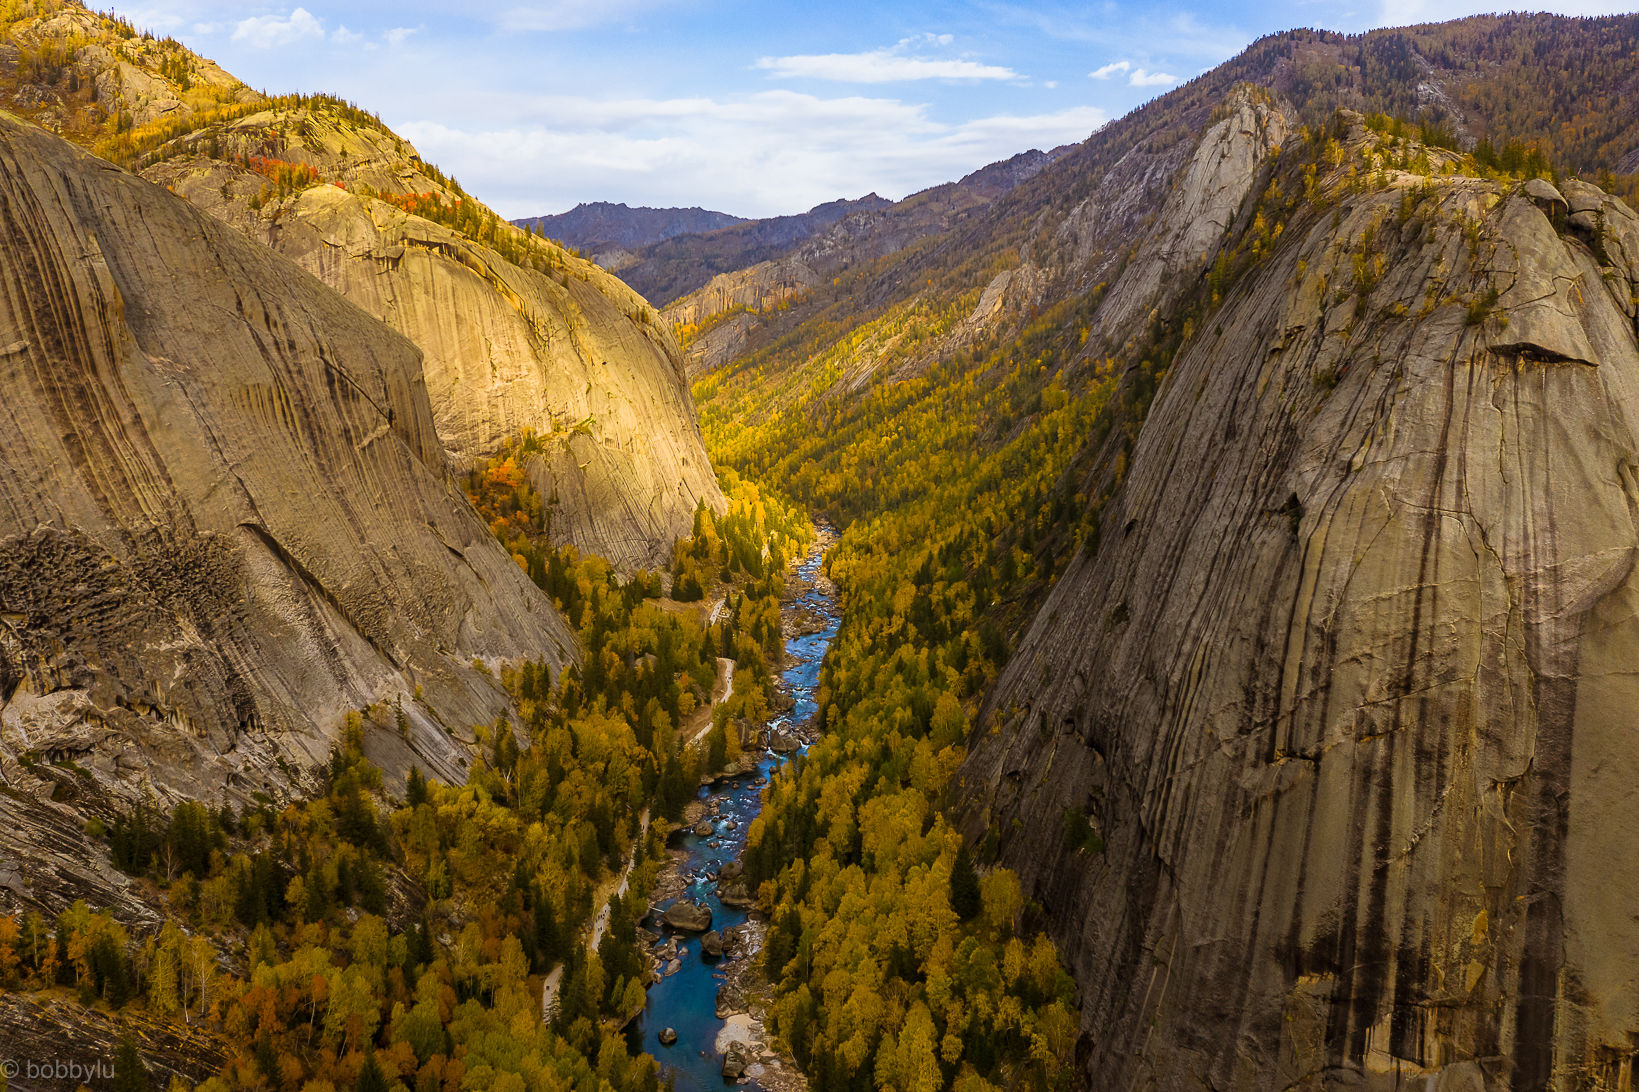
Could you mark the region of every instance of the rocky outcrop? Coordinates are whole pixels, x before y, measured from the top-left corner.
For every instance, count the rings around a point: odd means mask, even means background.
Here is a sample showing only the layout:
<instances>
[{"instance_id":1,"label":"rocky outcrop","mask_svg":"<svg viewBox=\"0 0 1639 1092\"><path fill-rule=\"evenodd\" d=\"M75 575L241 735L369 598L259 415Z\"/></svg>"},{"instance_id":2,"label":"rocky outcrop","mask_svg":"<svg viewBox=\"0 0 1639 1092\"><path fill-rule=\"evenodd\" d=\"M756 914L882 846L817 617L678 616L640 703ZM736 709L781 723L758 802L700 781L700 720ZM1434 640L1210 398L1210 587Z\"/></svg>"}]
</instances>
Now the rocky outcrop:
<instances>
[{"instance_id":1,"label":"rocky outcrop","mask_svg":"<svg viewBox=\"0 0 1639 1092\"><path fill-rule=\"evenodd\" d=\"M181 119L202 109L255 102L260 96L209 60L193 54L175 40L144 34L111 13L94 12L69 0L33 0L31 17L9 27L0 18L0 107L12 109L53 130L95 137L108 130Z\"/></svg>"},{"instance_id":2,"label":"rocky outcrop","mask_svg":"<svg viewBox=\"0 0 1639 1092\"><path fill-rule=\"evenodd\" d=\"M145 173L292 259L421 347L438 436L458 463L489 456L528 432L536 436L527 468L544 498L557 498L552 518L553 535L629 569L664 565L677 538L688 535L699 503L721 508L723 500L707 456L675 341L645 301L610 274L553 248L555 267L539 269L511 262L489 246L363 192L443 192L443 183L424 174L414 151L386 130L351 126L319 105L290 114L270 110L194 136ZM262 176L211 154L249 156L269 128L282 133L278 157L310 165L342 185L313 185L283 201L261 205Z\"/></svg>"},{"instance_id":3,"label":"rocky outcrop","mask_svg":"<svg viewBox=\"0 0 1639 1092\"><path fill-rule=\"evenodd\" d=\"M718 275L700 289L667 307L661 317L672 326L700 324L718 316L737 311L759 312L772 309L806 296L821 279L813 269L796 258L759 263L746 269Z\"/></svg>"},{"instance_id":4,"label":"rocky outcrop","mask_svg":"<svg viewBox=\"0 0 1639 1092\"><path fill-rule=\"evenodd\" d=\"M1285 115L1267 102L1254 99L1243 89L1228 102L1226 116L1210 126L1180 174L1153 231L1112 288L1097 316L1094 336L1133 335L1143 332L1147 313L1156 308L1165 309L1169 301L1193 280L1191 276L1211 263L1250 196L1261 189L1270 156L1286 139L1289 127ZM1098 252L1102 241L1096 228L1090 231L1084 211L1079 209L1060 229L1079 265Z\"/></svg>"},{"instance_id":5,"label":"rocky outcrop","mask_svg":"<svg viewBox=\"0 0 1639 1092\"><path fill-rule=\"evenodd\" d=\"M995 827L1001 855L1042 905L1082 988L1088 1069L1105 1089L1476 1088L1619 1087L1639 1024L1639 927L1609 869L1639 853L1638 773L1626 726L1639 692L1631 667L1639 652L1639 219L1620 202L1578 184L1561 207L1537 187L1400 174L1375 191L1328 194L1340 207L1304 210L1179 352L1141 433L1095 552L1080 555L1055 587L993 695L963 772L973 833ZM1194 253L1187 224L1160 224L1157 233Z\"/></svg>"},{"instance_id":6,"label":"rocky outcrop","mask_svg":"<svg viewBox=\"0 0 1639 1092\"><path fill-rule=\"evenodd\" d=\"M720 510L724 503L704 448L675 339L642 298L598 266L503 224L372 115L327 96L262 97L175 41L138 36L128 24L66 0L41 0L29 17L0 29L16 46L0 45L0 98L39 123L129 165L289 257L420 347L438 434L449 453L462 464L483 460L533 432L529 470L544 497L558 496L551 529L558 540L607 557L623 570L663 566L702 502Z\"/></svg>"},{"instance_id":7,"label":"rocky outcrop","mask_svg":"<svg viewBox=\"0 0 1639 1092\"><path fill-rule=\"evenodd\" d=\"M662 914L663 923L673 929L685 932L702 933L709 929L712 921L712 914L709 907L685 900L678 900Z\"/></svg>"},{"instance_id":8,"label":"rocky outcrop","mask_svg":"<svg viewBox=\"0 0 1639 1092\"><path fill-rule=\"evenodd\" d=\"M415 762L446 780L462 780L469 726L503 715L509 699L484 664L525 657L564 663L575 641L546 599L496 544L449 477L414 347L292 264L155 187L6 114L0 116L0 390L0 770L10 790L0 798L8 832L50 823L65 797L248 799L255 791L283 797L329 750L347 711L382 702L404 710L397 729L367 743L391 776ZM14 895L61 876L32 874L28 850L44 853L63 840L43 828L39 839L20 838L22 876L5 885ZM96 887L100 877L85 871L75 883Z\"/></svg>"},{"instance_id":9,"label":"rocky outcrop","mask_svg":"<svg viewBox=\"0 0 1639 1092\"><path fill-rule=\"evenodd\" d=\"M696 333L682 339L686 374L693 379L714 370L742 355L749 347L752 335L757 327L758 317L748 312L739 312L710 323Z\"/></svg>"}]
</instances>

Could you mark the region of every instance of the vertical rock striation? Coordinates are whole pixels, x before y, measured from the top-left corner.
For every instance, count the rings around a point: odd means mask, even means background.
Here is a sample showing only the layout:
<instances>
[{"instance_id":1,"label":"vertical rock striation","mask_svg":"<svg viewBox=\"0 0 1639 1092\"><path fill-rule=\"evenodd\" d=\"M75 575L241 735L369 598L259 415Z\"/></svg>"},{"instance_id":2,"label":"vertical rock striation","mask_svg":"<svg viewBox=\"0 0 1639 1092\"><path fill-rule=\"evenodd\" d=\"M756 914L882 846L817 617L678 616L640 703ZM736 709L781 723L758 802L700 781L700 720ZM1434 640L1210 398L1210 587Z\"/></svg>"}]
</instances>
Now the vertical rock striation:
<instances>
[{"instance_id":1,"label":"vertical rock striation","mask_svg":"<svg viewBox=\"0 0 1639 1092\"><path fill-rule=\"evenodd\" d=\"M677 344L645 299L593 263L559 253L560 268L545 271L520 265L457 231L362 192L435 193L454 203L472 202L425 173L414 150L385 129L352 123L322 103L259 112L187 135L143 173L291 259L419 346L439 439L457 464L488 458L529 432L537 439L527 468L545 498L557 497L552 530L558 539L604 556L623 569L664 566L676 539L687 535L700 502L721 510L724 502L705 449ZM264 178L239 162L257 154L314 167L327 182L263 204Z\"/></svg>"},{"instance_id":2,"label":"vertical rock striation","mask_svg":"<svg viewBox=\"0 0 1639 1092\"><path fill-rule=\"evenodd\" d=\"M24 824L56 822L52 777L31 773L67 761L113 795L247 799L254 791L279 796L327 753L347 711L380 701L403 706L401 731L370 742L377 761L400 774L412 760L448 780L461 779L468 728L505 713L507 695L475 662L541 656L558 666L573 655L573 637L547 601L503 552L449 479L414 347L292 264L155 187L3 113L0 117L0 549L0 764L9 839ZM0 884L21 892L37 879L24 856L22 879L9 871Z\"/></svg>"},{"instance_id":3,"label":"vertical rock striation","mask_svg":"<svg viewBox=\"0 0 1639 1092\"><path fill-rule=\"evenodd\" d=\"M1089 1077L1106 1089L1405 1088L1469 1089L1626 1088L1639 1024L1639 922L1619 870L1639 853L1639 674L1639 217L1587 184L1554 188L1392 172L1376 189L1331 191L1336 206L1299 213L1272 254L1243 277L1180 352L1142 430L1096 551L1079 556L1055 588L995 691L963 772L974 816L999 828L1001 862L1018 870L1043 908L1084 992ZM1104 846L1069 845L1066 818L1085 815Z\"/></svg>"}]
</instances>

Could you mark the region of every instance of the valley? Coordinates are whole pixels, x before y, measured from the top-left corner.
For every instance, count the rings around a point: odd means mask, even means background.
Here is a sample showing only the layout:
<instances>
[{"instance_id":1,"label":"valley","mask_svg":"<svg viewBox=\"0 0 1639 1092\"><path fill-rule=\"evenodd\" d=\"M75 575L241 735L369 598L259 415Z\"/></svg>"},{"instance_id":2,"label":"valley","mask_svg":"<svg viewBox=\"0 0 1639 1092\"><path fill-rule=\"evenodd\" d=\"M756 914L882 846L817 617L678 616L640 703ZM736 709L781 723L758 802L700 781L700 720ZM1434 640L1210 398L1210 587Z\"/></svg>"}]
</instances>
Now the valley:
<instances>
[{"instance_id":1,"label":"valley","mask_svg":"<svg viewBox=\"0 0 1639 1092\"><path fill-rule=\"evenodd\" d=\"M1639 472L1639 16L1486 15L1399 29L1276 32L1070 143L1017 154L894 201L872 193L766 219L602 201L508 222L366 109L333 95L259 93L182 44L68 0L0 0L0 1034L0 1087L275 1092L790 1090L1326 1089L1621 1092L1639 1059L1639 934L1622 874L1633 854ZM107 1065L87 1082L11 1060Z\"/></svg>"}]
</instances>

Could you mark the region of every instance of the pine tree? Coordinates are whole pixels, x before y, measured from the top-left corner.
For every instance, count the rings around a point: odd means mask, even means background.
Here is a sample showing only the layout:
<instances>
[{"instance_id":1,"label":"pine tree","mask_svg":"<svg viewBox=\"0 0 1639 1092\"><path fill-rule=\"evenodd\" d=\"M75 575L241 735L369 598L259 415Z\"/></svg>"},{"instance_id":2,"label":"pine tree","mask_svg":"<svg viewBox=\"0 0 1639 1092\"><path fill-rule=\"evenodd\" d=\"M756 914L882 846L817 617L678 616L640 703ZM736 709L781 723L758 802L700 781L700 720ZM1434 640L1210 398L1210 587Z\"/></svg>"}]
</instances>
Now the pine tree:
<instances>
[{"instance_id":1,"label":"pine tree","mask_svg":"<svg viewBox=\"0 0 1639 1092\"><path fill-rule=\"evenodd\" d=\"M152 1078L141 1057L131 1036L127 1034L122 1036L114 1064L113 1092L152 1092Z\"/></svg>"},{"instance_id":2,"label":"pine tree","mask_svg":"<svg viewBox=\"0 0 1639 1092\"><path fill-rule=\"evenodd\" d=\"M412 766L408 776L406 791L406 802L408 806L413 808L428 801L427 783L418 766Z\"/></svg>"},{"instance_id":3,"label":"pine tree","mask_svg":"<svg viewBox=\"0 0 1639 1092\"><path fill-rule=\"evenodd\" d=\"M389 1085L372 1052L367 1053L355 1088L357 1092L388 1092Z\"/></svg>"},{"instance_id":4,"label":"pine tree","mask_svg":"<svg viewBox=\"0 0 1639 1092\"><path fill-rule=\"evenodd\" d=\"M962 921L970 920L978 914L982 907L982 899L978 877L967 848L964 843L958 851L950 876L950 899L952 908Z\"/></svg>"}]
</instances>

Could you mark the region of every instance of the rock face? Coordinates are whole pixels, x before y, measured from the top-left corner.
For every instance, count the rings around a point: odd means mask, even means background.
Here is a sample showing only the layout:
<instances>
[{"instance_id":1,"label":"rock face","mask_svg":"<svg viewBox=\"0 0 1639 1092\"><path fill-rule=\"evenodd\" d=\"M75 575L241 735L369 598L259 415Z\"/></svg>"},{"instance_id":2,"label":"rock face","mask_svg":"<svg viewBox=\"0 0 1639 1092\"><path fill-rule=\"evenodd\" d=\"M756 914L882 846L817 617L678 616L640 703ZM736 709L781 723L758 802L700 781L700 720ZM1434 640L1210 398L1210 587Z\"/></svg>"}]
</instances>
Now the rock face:
<instances>
[{"instance_id":1,"label":"rock face","mask_svg":"<svg viewBox=\"0 0 1639 1092\"><path fill-rule=\"evenodd\" d=\"M687 535L700 502L722 509L723 500L707 456L675 341L643 298L597 266L555 250L556 268L543 270L515 263L463 234L359 191L444 192L442 184L422 174L413 150L387 131L348 127L320 106L268 111L193 135L144 173L292 259L420 346L438 435L453 458L462 463L489 456L527 432L536 435L526 466L544 499L556 498L551 527L556 538L607 557L623 569L664 565L676 539ZM264 178L231 160L256 155L268 130L281 132L277 158L307 164L343 185L314 185L282 201L257 206Z\"/></svg>"},{"instance_id":2,"label":"rock face","mask_svg":"<svg viewBox=\"0 0 1639 1092\"><path fill-rule=\"evenodd\" d=\"M1283 113L1268 104L1240 94L1231 100L1228 116L1210 126L1182 172L1158 220L1158 227L1114 286L1098 315L1096 334L1142 331L1144 314L1153 307L1165 306L1166 280L1180 280L1179 271L1207 266L1251 194L1256 190L1271 153L1286 140L1289 126ZM1079 254L1096 252L1096 231L1089 231L1084 217L1072 217L1063 230Z\"/></svg>"},{"instance_id":3,"label":"rock face","mask_svg":"<svg viewBox=\"0 0 1639 1092\"><path fill-rule=\"evenodd\" d=\"M365 111L323 96L265 98L174 41L142 38L128 24L66 0L37 0L27 17L0 12L0 56L0 102L135 169L292 259L420 347L438 436L454 460L470 465L533 433L526 467L544 498L556 498L551 529L556 539L607 557L623 570L665 565L701 501L721 511L724 503L704 448L676 340L641 296L597 266L506 225ZM32 62L34 55L61 56L61 64Z\"/></svg>"},{"instance_id":4,"label":"rock face","mask_svg":"<svg viewBox=\"0 0 1639 1092\"><path fill-rule=\"evenodd\" d=\"M1001 832L1001 856L1045 907L1083 991L1088 1073L1110 1089L1408 1088L1517 1089L1616 1087L1626 1079L1639 1012L1639 920L1610 869L1639 855L1639 756L1629 729L1639 690L1639 356L1639 217L1585 184L1560 194L1462 178L1392 175L1386 185L1295 216L1274 254L1244 276L1178 355L1144 426L1095 553L1080 555L1055 587L996 689L963 772L975 823ZM1350 266L1370 228L1377 240L1361 278ZM1087 823L1103 838L1102 853L1068 836Z\"/></svg>"},{"instance_id":5,"label":"rock face","mask_svg":"<svg viewBox=\"0 0 1639 1092\"><path fill-rule=\"evenodd\" d=\"M464 748L450 736L505 712L507 695L475 662L530 657L561 663L573 654L573 637L545 599L497 545L448 477L414 347L292 264L164 192L8 115L0 116L0 391L0 771L11 788L0 806L45 821L50 778L19 765L71 761L114 795L246 799L255 790L282 796L300 771L325 758L347 711L380 702L401 704L410 728L378 748L380 764L400 775L411 760L444 779L461 780ZM18 892L35 881L25 860Z\"/></svg>"},{"instance_id":6,"label":"rock face","mask_svg":"<svg viewBox=\"0 0 1639 1092\"><path fill-rule=\"evenodd\" d=\"M738 310L760 311L773 308L807 294L820 279L813 269L798 259L784 259L759 263L744 270L718 275L700 289L666 308L662 317L673 325L696 324L712 317Z\"/></svg>"}]
</instances>

